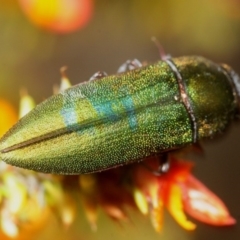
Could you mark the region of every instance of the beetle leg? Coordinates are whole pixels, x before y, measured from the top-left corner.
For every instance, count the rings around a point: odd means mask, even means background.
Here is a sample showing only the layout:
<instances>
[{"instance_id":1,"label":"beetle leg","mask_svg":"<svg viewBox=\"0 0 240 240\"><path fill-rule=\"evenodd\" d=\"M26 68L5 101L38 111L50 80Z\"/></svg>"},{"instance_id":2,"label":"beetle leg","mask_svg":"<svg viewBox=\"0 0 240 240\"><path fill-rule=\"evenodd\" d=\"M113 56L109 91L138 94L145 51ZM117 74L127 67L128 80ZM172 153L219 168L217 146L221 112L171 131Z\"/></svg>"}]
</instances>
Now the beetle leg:
<instances>
[{"instance_id":1,"label":"beetle leg","mask_svg":"<svg viewBox=\"0 0 240 240\"><path fill-rule=\"evenodd\" d=\"M157 172L161 174L167 173L169 171L170 165L169 155L166 153L160 156L158 155L156 155L157 160L159 161L159 165L158 170Z\"/></svg>"},{"instance_id":2,"label":"beetle leg","mask_svg":"<svg viewBox=\"0 0 240 240\"><path fill-rule=\"evenodd\" d=\"M142 63L139 60L135 59L133 60L128 60L119 67L117 73L122 73L127 71L134 70L134 69L142 67Z\"/></svg>"},{"instance_id":3,"label":"beetle leg","mask_svg":"<svg viewBox=\"0 0 240 240\"><path fill-rule=\"evenodd\" d=\"M103 71L99 71L97 72L90 77L89 81L93 81L99 79L100 79L107 76L107 73Z\"/></svg>"},{"instance_id":4,"label":"beetle leg","mask_svg":"<svg viewBox=\"0 0 240 240\"><path fill-rule=\"evenodd\" d=\"M170 162L169 157L167 153L163 153L165 154L159 154L155 155L155 157L159 163L159 165L156 171L155 169L154 169L150 167L144 163L143 164L147 169L155 175L158 176L160 176L168 172L170 167Z\"/></svg>"}]
</instances>

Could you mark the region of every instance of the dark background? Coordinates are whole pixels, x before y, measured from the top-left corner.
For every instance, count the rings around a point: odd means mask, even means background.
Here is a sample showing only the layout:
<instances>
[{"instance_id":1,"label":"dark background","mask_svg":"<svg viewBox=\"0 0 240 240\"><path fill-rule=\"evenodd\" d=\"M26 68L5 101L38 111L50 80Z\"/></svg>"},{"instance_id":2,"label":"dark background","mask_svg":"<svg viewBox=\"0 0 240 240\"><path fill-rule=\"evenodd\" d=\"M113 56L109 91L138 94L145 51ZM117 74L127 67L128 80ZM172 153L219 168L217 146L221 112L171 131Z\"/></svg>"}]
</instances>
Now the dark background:
<instances>
[{"instance_id":1,"label":"dark background","mask_svg":"<svg viewBox=\"0 0 240 240\"><path fill-rule=\"evenodd\" d=\"M141 0L103 0L94 2L94 10L92 18L86 26L73 33L63 35L46 31L36 27L26 18L18 5L17 1L9 0L0 0L0 97L7 100L18 108L20 87L26 87L37 103L52 95L52 85L59 83L60 77L59 69L66 64L69 68L67 73L72 83L75 84L86 80L98 70L103 70L110 74L115 73L118 67L128 59L137 59L151 62L159 60L158 49L150 40L153 35L161 42L167 52L173 56L192 55L202 55L216 62L223 62L227 63L240 73L240 0L183 0L179 1L171 0L155 0L151 1ZM37 239L54 239L59 233L58 239L142 239L199 239L240 239L240 124L233 124L226 134L217 139L207 141L203 143L205 156L196 158L195 175L225 202L234 218L239 222L236 226L224 228L208 226L200 223L194 232L187 232L177 225L171 217L166 213L162 234L155 233L148 218L144 218L140 214L132 213L130 222L121 225L115 224L104 215L100 213L99 226L97 233L91 232L84 217L78 219L68 232L60 231L56 221L49 225Z\"/></svg>"}]
</instances>

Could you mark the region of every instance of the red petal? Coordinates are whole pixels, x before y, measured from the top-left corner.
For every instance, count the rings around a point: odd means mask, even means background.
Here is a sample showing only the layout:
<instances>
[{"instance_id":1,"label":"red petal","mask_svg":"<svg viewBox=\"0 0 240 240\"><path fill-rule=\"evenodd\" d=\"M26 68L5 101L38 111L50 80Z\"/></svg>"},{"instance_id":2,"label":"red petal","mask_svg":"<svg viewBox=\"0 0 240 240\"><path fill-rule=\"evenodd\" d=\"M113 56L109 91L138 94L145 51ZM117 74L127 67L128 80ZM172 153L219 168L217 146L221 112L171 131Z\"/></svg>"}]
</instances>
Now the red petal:
<instances>
[{"instance_id":1,"label":"red petal","mask_svg":"<svg viewBox=\"0 0 240 240\"><path fill-rule=\"evenodd\" d=\"M210 190L194 177L190 174L185 183L182 184L183 196L184 208L187 213L196 219L205 223L212 225L221 226L228 225L232 225L236 223L236 221L230 214L227 208L223 202L213 193Z\"/></svg>"}]
</instances>

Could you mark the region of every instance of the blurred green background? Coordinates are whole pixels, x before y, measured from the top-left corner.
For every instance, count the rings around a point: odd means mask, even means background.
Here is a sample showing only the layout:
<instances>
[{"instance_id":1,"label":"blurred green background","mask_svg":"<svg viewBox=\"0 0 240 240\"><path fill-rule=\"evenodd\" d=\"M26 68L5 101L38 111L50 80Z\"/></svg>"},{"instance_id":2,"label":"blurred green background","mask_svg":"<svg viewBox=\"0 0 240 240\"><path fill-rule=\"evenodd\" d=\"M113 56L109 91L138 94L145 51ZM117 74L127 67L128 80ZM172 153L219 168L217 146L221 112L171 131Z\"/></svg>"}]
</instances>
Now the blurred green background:
<instances>
[{"instance_id":1,"label":"blurred green background","mask_svg":"<svg viewBox=\"0 0 240 240\"><path fill-rule=\"evenodd\" d=\"M179 1L169 0L154 0L150 1L142 0L95 0L92 17L86 26L73 33L65 34L59 34L44 30L33 25L24 14L19 6L18 1L10 0L0 0L0 98L6 99L17 107L19 100L19 88L26 87L37 103L52 95L52 86L59 83L60 77L60 68L65 65L69 67L67 73L72 83L76 84L89 79L97 71L102 70L112 75L122 63L129 59L137 59L151 62L159 60L158 49L150 40L153 35L161 42L167 52L173 56L192 55L202 55L216 62L224 62L232 66L240 74L240 0L183 0ZM225 202L233 216L240 222L240 131L240 126L235 124L225 136L213 141L204 142L205 156L196 160L195 175ZM154 232L148 218L144 218L139 214L133 213L130 222L120 227L102 215L99 220L99 228L96 233L92 233L84 218L78 218L74 225L66 232L62 231L58 239L135 239L213 239L240 239L240 229L239 224L229 228L216 228L205 225L199 223L196 232L187 232L182 229L166 214L163 231L160 235ZM41 236L32 239L55 239L59 226L56 222L46 227Z\"/></svg>"}]
</instances>

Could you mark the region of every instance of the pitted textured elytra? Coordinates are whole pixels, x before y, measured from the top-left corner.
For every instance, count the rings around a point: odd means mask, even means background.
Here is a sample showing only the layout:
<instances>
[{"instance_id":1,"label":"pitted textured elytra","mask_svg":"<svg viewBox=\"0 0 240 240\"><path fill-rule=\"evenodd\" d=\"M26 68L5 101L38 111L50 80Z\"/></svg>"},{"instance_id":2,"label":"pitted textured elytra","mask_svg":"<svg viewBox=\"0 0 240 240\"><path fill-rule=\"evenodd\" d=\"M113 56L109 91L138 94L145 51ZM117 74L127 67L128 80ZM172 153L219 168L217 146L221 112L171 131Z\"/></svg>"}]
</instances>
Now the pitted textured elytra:
<instances>
[{"instance_id":1,"label":"pitted textured elytra","mask_svg":"<svg viewBox=\"0 0 240 240\"><path fill-rule=\"evenodd\" d=\"M148 156L180 148L202 139L211 137L223 131L229 123L237 114L239 102L236 101L236 92L239 93L239 77L229 68L225 67L221 70L220 66L202 57L192 56L162 61L122 73L79 84L59 94L53 96L40 104L8 131L0 141L0 159L10 164L21 167L38 171L65 174L77 174L94 172L138 161Z\"/></svg>"}]
</instances>

